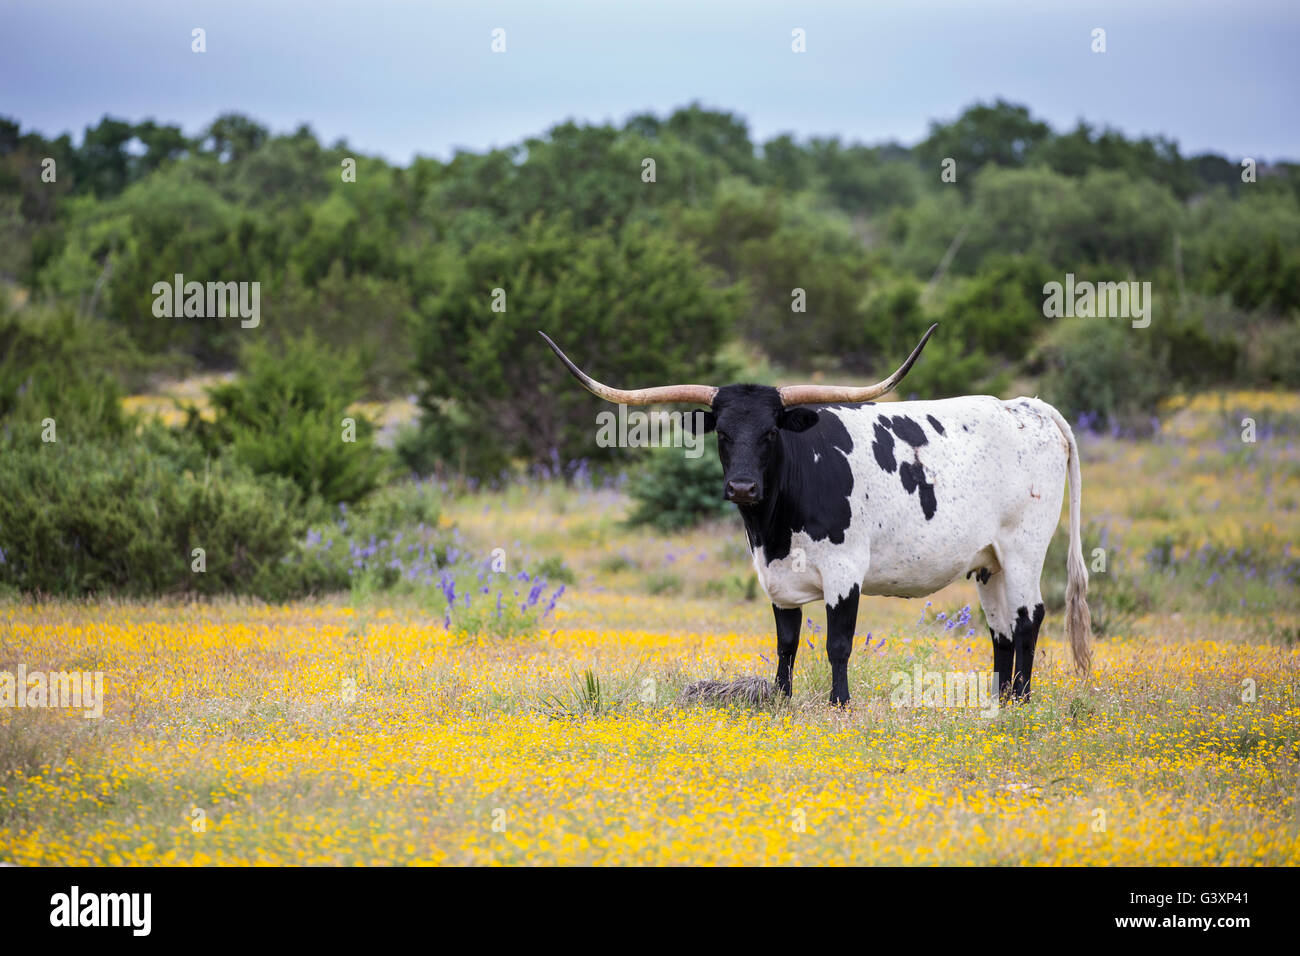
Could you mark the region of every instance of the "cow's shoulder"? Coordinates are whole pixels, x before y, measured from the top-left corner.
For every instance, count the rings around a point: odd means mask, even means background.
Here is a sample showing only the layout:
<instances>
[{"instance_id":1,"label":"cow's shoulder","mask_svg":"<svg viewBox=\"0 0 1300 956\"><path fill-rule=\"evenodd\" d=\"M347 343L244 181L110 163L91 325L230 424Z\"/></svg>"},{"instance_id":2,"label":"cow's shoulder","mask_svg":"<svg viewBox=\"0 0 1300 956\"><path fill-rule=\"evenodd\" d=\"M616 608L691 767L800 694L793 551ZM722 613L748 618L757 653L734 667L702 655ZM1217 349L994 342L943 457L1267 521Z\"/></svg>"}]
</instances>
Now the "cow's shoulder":
<instances>
[{"instance_id":1,"label":"cow's shoulder","mask_svg":"<svg viewBox=\"0 0 1300 956\"><path fill-rule=\"evenodd\" d=\"M852 520L852 500L856 481L851 460L858 445L844 421L832 408L816 406L819 413L817 423L803 432L782 431L782 458L778 497L766 527L762 529L761 540L764 556L769 563L789 556L792 534L804 533L813 541L841 545Z\"/></svg>"}]
</instances>

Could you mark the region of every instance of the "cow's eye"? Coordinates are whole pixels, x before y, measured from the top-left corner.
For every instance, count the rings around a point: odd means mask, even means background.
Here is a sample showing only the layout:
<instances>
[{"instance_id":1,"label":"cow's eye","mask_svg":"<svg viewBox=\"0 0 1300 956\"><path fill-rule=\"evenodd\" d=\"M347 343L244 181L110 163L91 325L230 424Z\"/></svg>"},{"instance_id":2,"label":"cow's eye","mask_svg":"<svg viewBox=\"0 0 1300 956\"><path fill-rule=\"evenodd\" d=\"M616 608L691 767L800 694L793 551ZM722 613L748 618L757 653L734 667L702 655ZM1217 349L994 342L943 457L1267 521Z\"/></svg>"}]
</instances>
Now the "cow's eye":
<instances>
[{"instance_id":1,"label":"cow's eye","mask_svg":"<svg viewBox=\"0 0 1300 956\"><path fill-rule=\"evenodd\" d=\"M727 433L718 430L717 435L719 441L724 442L730 442L731 438Z\"/></svg>"},{"instance_id":2,"label":"cow's eye","mask_svg":"<svg viewBox=\"0 0 1300 956\"><path fill-rule=\"evenodd\" d=\"M769 441L776 439L778 432L778 428L774 427L765 434L765 439Z\"/></svg>"}]
</instances>

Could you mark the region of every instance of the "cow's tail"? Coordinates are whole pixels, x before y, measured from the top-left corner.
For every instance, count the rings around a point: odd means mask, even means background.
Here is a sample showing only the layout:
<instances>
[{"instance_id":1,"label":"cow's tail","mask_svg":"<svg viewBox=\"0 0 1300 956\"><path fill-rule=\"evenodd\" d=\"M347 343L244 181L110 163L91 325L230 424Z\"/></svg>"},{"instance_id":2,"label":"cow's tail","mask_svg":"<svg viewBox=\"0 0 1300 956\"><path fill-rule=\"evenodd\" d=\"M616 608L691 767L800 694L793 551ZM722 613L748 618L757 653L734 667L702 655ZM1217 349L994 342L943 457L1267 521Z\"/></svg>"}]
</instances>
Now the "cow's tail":
<instances>
[{"instance_id":1,"label":"cow's tail","mask_svg":"<svg viewBox=\"0 0 1300 956\"><path fill-rule=\"evenodd\" d=\"M1046 406L1068 444L1069 516L1069 549L1067 563L1066 613L1066 632L1077 672L1086 676L1090 669L1092 652L1091 639L1091 618L1086 599L1088 583L1088 572L1083 558L1081 536L1081 474L1077 445L1071 427L1056 409Z\"/></svg>"}]
</instances>

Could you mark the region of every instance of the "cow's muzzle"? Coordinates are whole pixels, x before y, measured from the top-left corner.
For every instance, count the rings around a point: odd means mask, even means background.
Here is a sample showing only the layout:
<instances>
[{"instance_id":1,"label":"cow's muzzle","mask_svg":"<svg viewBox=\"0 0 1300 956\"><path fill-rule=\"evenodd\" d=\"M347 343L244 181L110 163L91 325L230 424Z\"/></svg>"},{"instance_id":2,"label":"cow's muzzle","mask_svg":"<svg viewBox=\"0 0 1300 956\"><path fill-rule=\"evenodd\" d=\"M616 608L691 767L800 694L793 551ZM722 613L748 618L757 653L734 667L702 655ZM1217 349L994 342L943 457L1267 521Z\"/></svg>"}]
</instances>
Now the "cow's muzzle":
<instances>
[{"instance_id":1,"label":"cow's muzzle","mask_svg":"<svg viewBox=\"0 0 1300 956\"><path fill-rule=\"evenodd\" d=\"M754 505L762 498L757 482L743 479L735 479L726 481L724 492L724 499L740 505Z\"/></svg>"}]
</instances>

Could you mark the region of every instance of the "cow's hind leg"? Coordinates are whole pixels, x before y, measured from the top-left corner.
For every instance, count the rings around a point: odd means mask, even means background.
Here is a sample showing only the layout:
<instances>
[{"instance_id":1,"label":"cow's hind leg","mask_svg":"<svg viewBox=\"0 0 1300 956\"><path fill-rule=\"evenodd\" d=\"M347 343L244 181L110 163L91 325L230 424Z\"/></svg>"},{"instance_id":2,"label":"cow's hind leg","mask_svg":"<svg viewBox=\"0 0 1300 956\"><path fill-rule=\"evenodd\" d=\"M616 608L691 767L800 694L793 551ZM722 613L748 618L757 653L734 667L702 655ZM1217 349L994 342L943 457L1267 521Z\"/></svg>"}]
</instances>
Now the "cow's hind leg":
<instances>
[{"instance_id":1,"label":"cow's hind leg","mask_svg":"<svg viewBox=\"0 0 1300 956\"><path fill-rule=\"evenodd\" d=\"M1004 587L1006 578L1000 569L990 575L982 573L977 582L977 591L991 635L993 650L993 669L998 686L997 690L1001 703L1009 700L1012 693L1015 649L1013 634L1012 618L1008 611Z\"/></svg>"},{"instance_id":2,"label":"cow's hind leg","mask_svg":"<svg viewBox=\"0 0 1300 956\"><path fill-rule=\"evenodd\" d=\"M777 633L777 651L778 661L776 677L776 687L778 692L788 698L792 692L792 671L798 648L802 615L802 608L780 608L773 604Z\"/></svg>"},{"instance_id":3,"label":"cow's hind leg","mask_svg":"<svg viewBox=\"0 0 1300 956\"><path fill-rule=\"evenodd\" d=\"M1043 554L1008 556L1004 568L1004 592L1015 656L1011 693L1013 700L1029 700L1035 651L1044 614L1044 607L1040 590Z\"/></svg>"},{"instance_id":4,"label":"cow's hind leg","mask_svg":"<svg viewBox=\"0 0 1300 956\"><path fill-rule=\"evenodd\" d=\"M827 603L827 635L826 648L832 674L832 687L829 700L832 705L847 705L850 698L848 679L848 663L851 654L859 601L859 586L854 584L849 593L834 605Z\"/></svg>"},{"instance_id":5,"label":"cow's hind leg","mask_svg":"<svg viewBox=\"0 0 1300 956\"><path fill-rule=\"evenodd\" d=\"M1013 635L1016 656L1012 695L1016 700L1028 700L1030 696L1032 671L1035 651L1039 633L1044 614L1044 606L1039 595L1035 594L1033 598L1032 611L1030 604L1022 604L1017 607L1017 615Z\"/></svg>"}]
</instances>

